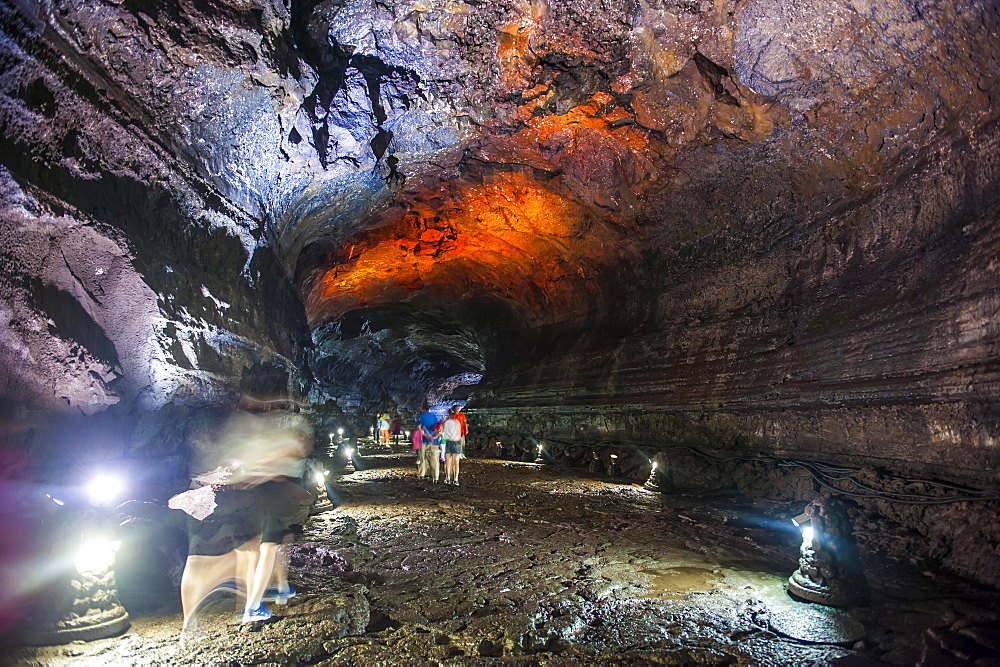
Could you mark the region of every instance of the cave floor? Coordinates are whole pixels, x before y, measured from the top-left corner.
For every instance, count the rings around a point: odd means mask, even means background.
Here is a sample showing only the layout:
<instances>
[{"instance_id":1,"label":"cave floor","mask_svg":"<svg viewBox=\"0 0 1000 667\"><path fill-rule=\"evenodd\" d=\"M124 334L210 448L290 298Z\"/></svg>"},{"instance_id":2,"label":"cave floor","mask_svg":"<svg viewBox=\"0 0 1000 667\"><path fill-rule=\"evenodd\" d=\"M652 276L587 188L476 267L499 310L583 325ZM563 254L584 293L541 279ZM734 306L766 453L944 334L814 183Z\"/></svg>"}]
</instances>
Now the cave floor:
<instances>
[{"instance_id":1,"label":"cave floor","mask_svg":"<svg viewBox=\"0 0 1000 667\"><path fill-rule=\"evenodd\" d=\"M873 586L871 604L843 611L796 602L782 588L797 562L798 534L787 519L798 507L736 501L733 497L664 495L574 471L506 461L466 459L458 488L417 479L410 454L363 458L364 470L342 475L336 483L339 507L313 515L291 550L292 581L300 593L264 623L240 627L232 596L211 602L201 616L201 630L179 642L180 614L175 606L137 617L125 636L69 646L19 650L16 660L23 664L427 664L917 664L1000 664L1000 596L958 582L914 572L866 554L867 575Z\"/></svg>"}]
</instances>

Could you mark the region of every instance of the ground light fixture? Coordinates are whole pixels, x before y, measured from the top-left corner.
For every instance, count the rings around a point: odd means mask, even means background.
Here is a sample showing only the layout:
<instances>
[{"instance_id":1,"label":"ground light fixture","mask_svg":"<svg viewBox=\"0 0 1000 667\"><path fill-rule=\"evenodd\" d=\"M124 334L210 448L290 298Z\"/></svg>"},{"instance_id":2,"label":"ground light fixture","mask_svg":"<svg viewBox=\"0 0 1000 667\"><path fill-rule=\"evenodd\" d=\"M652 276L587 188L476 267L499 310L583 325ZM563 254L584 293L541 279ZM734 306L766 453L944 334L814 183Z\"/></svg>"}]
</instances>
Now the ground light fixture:
<instances>
[{"instance_id":1,"label":"ground light fixture","mask_svg":"<svg viewBox=\"0 0 1000 667\"><path fill-rule=\"evenodd\" d=\"M619 456L617 453L611 453L607 472L609 477L616 478L621 476L621 468Z\"/></svg>"},{"instance_id":2,"label":"ground light fixture","mask_svg":"<svg viewBox=\"0 0 1000 667\"><path fill-rule=\"evenodd\" d=\"M800 529L804 546L812 544L815 536L815 530L811 524L812 518L809 514L804 512L792 518L792 523Z\"/></svg>"},{"instance_id":3,"label":"ground light fixture","mask_svg":"<svg viewBox=\"0 0 1000 667\"><path fill-rule=\"evenodd\" d=\"M542 443L537 444L537 450L536 457L533 463L544 463L544 448Z\"/></svg>"},{"instance_id":4,"label":"ground light fixture","mask_svg":"<svg viewBox=\"0 0 1000 667\"><path fill-rule=\"evenodd\" d=\"M352 470L356 469L354 460L354 456L355 450L351 447L343 447L344 459L344 468Z\"/></svg>"},{"instance_id":5,"label":"ground light fixture","mask_svg":"<svg viewBox=\"0 0 1000 667\"><path fill-rule=\"evenodd\" d=\"M115 537L110 507L123 498L126 486L122 477L106 471L99 471L77 487L78 491L62 498L44 494L47 507L45 523L51 561L43 569L48 573L46 582L31 599L21 639L26 645L51 645L105 638L122 632L129 627L128 615L118 599L115 571L116 554L121 544Z\"/></svg>"},{"instance_id":6,"label":"ground light fixture","mask_svg":"<svg viewBox=\"0 0 1000 667\"><path fill-rule=\"evenodd\" d=\"M649 476L644 484L644 488L654 491L660 491L662 484L662 475L659 470L659 464L658 460L648 459L651 466Z\"/></svg>"},{"instance_id":7,"label":"ground light fixture","mask_svg":"<svg viewBox=\"0 0 1000 667\"><path fill-rule=\"evenodd\" d=\"M818 498L810 503L803 512L793 518L792 522L801 532L801 543L798 569L788 578L788 593L794 597L811 602L837 607L849 606L864 603L868 598L868 585L863 573L847 515L833 498Z\"/></svg>"},{"instance_id":8,"label":"ground light fixture","mask_svg":"<svg viewBox=\"0 0 1000 667\"><path fill-rule=\"evenodd\" d=\"M85 539L77 550L74 556L74 565L78 574L86 576L104 577L114 566L116 554L122 543L118 540L112 540L104 536L94 536Z\"/></svg>"},{"instance_id":9,"label":"ground light fixture","mask_svg":"<svg viewBox=\"0 0 1000 667\"><path fill-rule=\"evenodd\" d=\"M327 501L333 504L335 495L328 482L328 477L330 472L317 463L313 463L313 477L316 487L316 497L318 502L325 494Z\"/></svg>"}]
</instances>

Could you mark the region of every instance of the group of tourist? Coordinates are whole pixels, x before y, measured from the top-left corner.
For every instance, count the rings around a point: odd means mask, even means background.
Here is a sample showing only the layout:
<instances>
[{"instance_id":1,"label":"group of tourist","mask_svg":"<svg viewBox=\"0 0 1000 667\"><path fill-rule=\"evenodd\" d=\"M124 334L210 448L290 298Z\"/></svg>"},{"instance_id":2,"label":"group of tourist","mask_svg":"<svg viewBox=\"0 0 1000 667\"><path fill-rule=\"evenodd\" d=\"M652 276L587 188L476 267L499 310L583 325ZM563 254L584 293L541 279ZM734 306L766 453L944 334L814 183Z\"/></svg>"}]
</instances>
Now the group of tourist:
<instances>
[{"instance_id":1,"label":"group of tourist","mask_svg":"<svg viewBox=\"0 0 1000 667\"><path fill-rule=\"evenodd\" d=\"M417 427L413 433L413 448L417 451L418 473L419 478L429 478L434 483L438 483L440 476L440 463L443 459L445 466L445 484L459 486L459 477L460 461L464 456L465 441L468 430L466 415L461 411L461 406L453 405L444 420L427 408L419 417Z\"/></svg>"},{"instance_id":2,"label":"group of tourist","mask_svg":"<svg viewBox=\"0 0 1000 667\"><path fill-rule=\"evenodd\" d=\"M398 443L403 430L403 422L399 415L396 415L390 422L389 413L384 413L377 416L376 421L376 426L378 433L378 440L381 444L386 445Z\"/></svg>"}]
</instances>

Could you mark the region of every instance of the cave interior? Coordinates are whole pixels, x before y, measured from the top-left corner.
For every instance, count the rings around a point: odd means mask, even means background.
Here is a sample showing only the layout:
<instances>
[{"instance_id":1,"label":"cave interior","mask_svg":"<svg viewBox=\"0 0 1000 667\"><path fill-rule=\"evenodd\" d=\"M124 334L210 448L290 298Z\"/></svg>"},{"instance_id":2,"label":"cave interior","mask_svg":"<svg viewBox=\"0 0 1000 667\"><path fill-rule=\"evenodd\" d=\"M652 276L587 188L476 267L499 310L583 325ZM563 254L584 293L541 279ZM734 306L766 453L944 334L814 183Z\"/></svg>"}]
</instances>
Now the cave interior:
<instances>
[{"instance_id":1,"label":"cave interior","mask_svg":"<svg viewBox=\"0 0 1000 667\"><path fill-rule=\"evenodd\" d=\"M0 0L0 427L5 527L19 532L40 492L73 485L94 467L129 469L129 498L160 503L187 487L204 445L197 436L249 397L292 401L310 424L318 450L340 434L361 446L377 413L400 414L409 428L425 403L466 406L470 460L540 461L573 484L583 475L641 488L656 461L663 497L730 496L782 506L789 518L818 498L842 503L861 551L996 593L1000 575L1000 10L991 0L380 0ZM978 635L977 656L1000 660L1000 646ZM9 557L38 556L30 539ZM938 634L935 649L964 656ZM19 613L5 613L3 630L18 626ZM870 641L868 658L889 660Z\"/></svg>"}]
</instances>

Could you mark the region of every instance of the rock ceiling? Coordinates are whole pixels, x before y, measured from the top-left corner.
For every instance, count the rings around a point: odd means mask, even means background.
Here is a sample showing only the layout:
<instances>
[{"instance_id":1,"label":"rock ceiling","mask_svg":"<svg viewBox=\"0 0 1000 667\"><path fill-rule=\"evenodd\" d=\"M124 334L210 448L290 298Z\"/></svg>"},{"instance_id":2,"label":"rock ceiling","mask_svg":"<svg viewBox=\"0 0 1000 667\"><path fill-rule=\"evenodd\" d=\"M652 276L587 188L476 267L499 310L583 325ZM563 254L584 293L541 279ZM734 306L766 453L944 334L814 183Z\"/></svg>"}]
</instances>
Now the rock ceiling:
<instances>
[{"instance_id":1,"label":"rock ceiling","mask_svg":"<svg viewBox=\"0 0 1000 667\"><path fill-rule=\"evenodd\" d=\"M4 390L53 406L97 410L120 401L154 404L224 396L294 370L313 399L410 404L464 373L485 373L483 405L631 405L728 410L727 430L802 429L801 415L763 424L746 422L745 411L868 409L811 429L820 441L845 443L862 431L891 439L878 420L921 425L905 441L949 428L962 443L992 443L995 418L980 406L996 398L996 135L1000 17L994 2L707 0L229 0L221 2L129 0L3 0L4 235L7 241L5 297L10 315L3 355L22 371L8 373ZM913 411L895 420L872 409ZM56 315L46 311L53 299L66 302Z\"/></svg>"}]
</instances>

